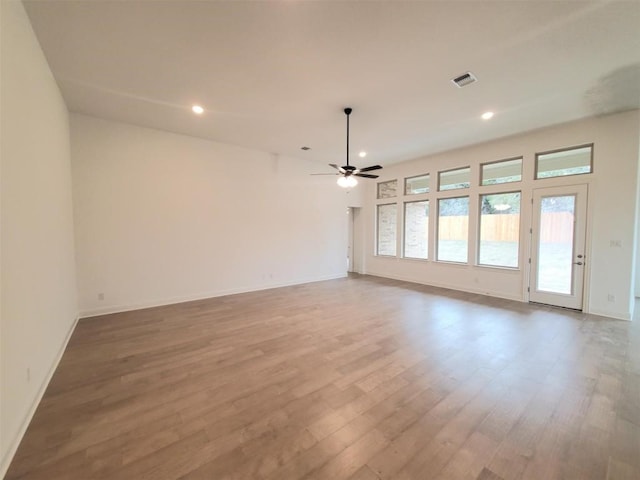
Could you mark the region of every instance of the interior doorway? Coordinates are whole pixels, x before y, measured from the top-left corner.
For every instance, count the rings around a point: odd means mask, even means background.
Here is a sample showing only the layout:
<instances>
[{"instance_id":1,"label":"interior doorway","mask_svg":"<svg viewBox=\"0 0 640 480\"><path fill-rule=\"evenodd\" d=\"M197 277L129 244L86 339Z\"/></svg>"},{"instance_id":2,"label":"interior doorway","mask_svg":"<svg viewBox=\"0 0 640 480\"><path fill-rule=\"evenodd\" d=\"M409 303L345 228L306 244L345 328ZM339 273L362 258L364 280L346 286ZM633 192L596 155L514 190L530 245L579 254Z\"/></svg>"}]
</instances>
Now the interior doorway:
<instances>
[{"instance_id":1,"label":"interior doorway","mask_svg":"<svg viewBox=\"0 0 640 480\"><path fill-rule=\"evenodd\" d=\"M347 272L363 273L363 250L362 246L363 238L363 231L361 211L361 207L348 207L347 211L348 223L348 234L347 257Z\"/></svg>"},{"instance_id":2,"label":"interior doorway","mask_svg":"<svg viewBox=\"0 0 640 480\"><path fill-rule=\"evenodd\" d=\"M534 189L533 195L532 242L531 243L529 301L573 309L582 310L586 259L585 251L586 231L587 185L568 186Z\"/></svg>"}]
</instances>

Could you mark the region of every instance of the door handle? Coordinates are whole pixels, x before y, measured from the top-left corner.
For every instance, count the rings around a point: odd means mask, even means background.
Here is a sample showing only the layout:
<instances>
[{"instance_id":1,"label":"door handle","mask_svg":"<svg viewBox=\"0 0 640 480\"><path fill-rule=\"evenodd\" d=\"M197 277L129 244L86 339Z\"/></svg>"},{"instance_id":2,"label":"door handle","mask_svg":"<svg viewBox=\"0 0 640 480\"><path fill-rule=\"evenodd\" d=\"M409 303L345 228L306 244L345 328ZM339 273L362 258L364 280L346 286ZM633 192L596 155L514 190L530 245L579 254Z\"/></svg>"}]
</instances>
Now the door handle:
<instances>
[{"instance_id":1,"label":"door handle","mask_svg":"<svg viewBox=\"0 0 640 480\"><path fill-rule=\"evenodd\" d=\"M583 258L583 255L579 254L578 253L577 258Z\"/></svg>"},{"instance_id":2,"label":"door handle","mask_svg":"<svg viewBox=\"0 0 640 480\"><path fill-rule=\"evenodd\" d=\"M575 265L579 265L579 266L583 265L583 262L574 262Z\"/></svg>"}]
</instances>

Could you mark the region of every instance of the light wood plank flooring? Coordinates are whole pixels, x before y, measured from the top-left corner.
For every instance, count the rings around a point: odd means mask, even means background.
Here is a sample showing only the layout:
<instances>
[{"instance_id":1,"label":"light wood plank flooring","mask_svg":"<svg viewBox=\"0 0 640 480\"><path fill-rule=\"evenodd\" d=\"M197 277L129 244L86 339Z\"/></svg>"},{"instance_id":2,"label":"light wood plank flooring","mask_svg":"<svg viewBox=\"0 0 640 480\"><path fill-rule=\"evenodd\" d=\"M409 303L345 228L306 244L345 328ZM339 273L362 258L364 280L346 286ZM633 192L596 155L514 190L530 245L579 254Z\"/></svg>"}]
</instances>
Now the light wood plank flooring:
<instances>
[{"instance_id":1,"label":"light wood plank flooring","mask_svg":"<svg viewBox=\"0 0 640 480\"><path fill-rule=\"evenodd\" d=\"M318 479L398 479L541 480L568 479L639 480L640 476L640 324L365 276L270 290L81 320L10 468L6 479L156 479L248 479L271 480Z\"/></svg>"}]
</instances>

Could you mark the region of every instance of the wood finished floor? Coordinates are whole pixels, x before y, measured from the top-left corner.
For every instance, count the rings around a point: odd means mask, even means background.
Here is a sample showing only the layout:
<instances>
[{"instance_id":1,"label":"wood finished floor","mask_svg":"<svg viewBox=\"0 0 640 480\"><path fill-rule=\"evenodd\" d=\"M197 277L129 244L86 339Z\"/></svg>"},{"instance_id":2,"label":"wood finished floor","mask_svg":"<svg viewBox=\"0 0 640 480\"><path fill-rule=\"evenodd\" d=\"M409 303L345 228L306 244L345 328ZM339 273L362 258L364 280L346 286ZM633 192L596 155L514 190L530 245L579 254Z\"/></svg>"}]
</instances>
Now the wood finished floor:
<instances>
[{"instance_id":1,"label":"wood finished floor","mask_svg":"<svg viewBox=\"0 0 640 480\"><path fill-rule=\"evenodd\" d=\"M640 480L640 329L638 324L371 277L355 276L345 279L270 290L81 320L8 472L6 479L154 479L251 479L270 480L325 479L340 480L406 479L535 480L572 479Z\"/></svg>"}]
</instances>

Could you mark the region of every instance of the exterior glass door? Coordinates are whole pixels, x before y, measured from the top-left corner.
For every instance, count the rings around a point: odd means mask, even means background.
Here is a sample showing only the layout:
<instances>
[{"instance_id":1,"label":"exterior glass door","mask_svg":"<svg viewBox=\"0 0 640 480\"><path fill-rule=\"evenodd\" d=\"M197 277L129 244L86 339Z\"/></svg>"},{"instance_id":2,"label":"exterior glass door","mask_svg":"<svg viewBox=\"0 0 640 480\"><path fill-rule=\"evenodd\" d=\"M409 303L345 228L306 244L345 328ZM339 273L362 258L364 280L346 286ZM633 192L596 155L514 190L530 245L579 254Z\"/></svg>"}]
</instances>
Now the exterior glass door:
<instances>
[{"instance_id":1,"label":"exterior glass door","mask_svg":"<svg viewBox=\"0 0 640 480\"><path fill-rule=\"evenodd\" d=\"M581 310L583 306L583 289L586 260L585 253L587 185L557 187L534 190L530 287L530 301Z\"/></svg>"}]
</instances>

